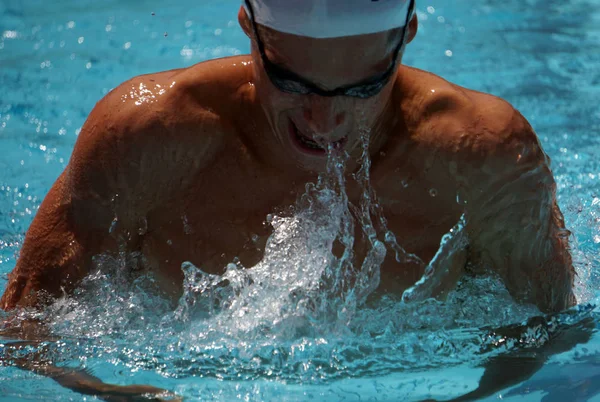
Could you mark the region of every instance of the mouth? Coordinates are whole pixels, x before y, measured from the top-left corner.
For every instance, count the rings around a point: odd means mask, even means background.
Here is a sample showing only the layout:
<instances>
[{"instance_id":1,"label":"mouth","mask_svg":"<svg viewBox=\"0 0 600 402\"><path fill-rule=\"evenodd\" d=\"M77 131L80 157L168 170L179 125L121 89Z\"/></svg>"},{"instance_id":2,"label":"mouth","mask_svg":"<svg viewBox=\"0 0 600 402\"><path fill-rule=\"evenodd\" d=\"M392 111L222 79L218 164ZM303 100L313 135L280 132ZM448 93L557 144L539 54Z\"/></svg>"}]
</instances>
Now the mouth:
<instances>
[{"instance_id":1,"label":"mouth","mask_svg":"<svg viewBox=\"0 0 600 402\"><path fill-rule=\"evenodd\" d=\"M328 145L325 144L325 140L319 143L314 140L301 132L294 123L290 120L289 128L290 134L296 146L305 153L322 156L326 155L326 148L323 147ZM347 141L347 136L341 139L330 143L334 149L342 149L345 145Z\"/></svg>"}]
</instances>

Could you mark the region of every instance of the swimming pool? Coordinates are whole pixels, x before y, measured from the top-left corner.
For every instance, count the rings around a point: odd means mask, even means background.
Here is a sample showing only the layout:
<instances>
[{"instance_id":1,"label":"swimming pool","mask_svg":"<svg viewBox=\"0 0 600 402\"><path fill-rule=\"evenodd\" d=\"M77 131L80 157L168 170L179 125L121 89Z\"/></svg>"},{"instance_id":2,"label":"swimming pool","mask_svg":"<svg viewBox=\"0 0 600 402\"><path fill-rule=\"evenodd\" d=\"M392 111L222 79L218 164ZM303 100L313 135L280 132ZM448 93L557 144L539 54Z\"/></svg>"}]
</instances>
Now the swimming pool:
<instances>
[{"instance_id":1,"label":"swimming pool","mask_svg":"<svg viewBox=\"0 0 600 402\"><path fill-rule=\"evenodd\" d=\"M55 307L54 330L65 338L64 345L54 345L60 365L84 365L105 381L124 384L145 383L169 389L189 398L215 400L415 400L459 395L475 388L482 370L474 367L486 345L479 327L520 322L536 311L513 306L493 280L469 284L447 305L431 303L403 309L392 301L358 311L351 330L324 327L319 333L273 335L256 332L239 337L207 331L201 320L176 321L171 306L143 291L147 284L138 283L139 292L121 287L110 278L98 277L88 281L78 303L66 302ZM0 3L0 220L0 285L3 289L25 232L43 196L67 162L79 130L95 102L115 86L134 75L186 66L211 58L247 53L248 42L236 23L238 0L181 1L171 7L154 0L125 3L109 0L101 2L63 0L55 2L28 0L15 4ZM420 33L407 52L405 63L437 73L458 84L504 97L522 111L538 132L547 153L552 157L560 204L574 236L573 247L579 275L577 293L581 302L593 302L598 298L600 264L598 250L600 242L600 179L598 130L600 119L600 1L550 0L419 0ZM527 400L599 400L600 344L595 336L588 342L553 358L530 380L503 393L503 400ZM0 367L0 399L82 400L79 395L63 389L50 380L7 367ZM101 306L90 304L89 299L105 301ZM460 303L468 295L469 306Z\"/></svg>"}]
</instances>

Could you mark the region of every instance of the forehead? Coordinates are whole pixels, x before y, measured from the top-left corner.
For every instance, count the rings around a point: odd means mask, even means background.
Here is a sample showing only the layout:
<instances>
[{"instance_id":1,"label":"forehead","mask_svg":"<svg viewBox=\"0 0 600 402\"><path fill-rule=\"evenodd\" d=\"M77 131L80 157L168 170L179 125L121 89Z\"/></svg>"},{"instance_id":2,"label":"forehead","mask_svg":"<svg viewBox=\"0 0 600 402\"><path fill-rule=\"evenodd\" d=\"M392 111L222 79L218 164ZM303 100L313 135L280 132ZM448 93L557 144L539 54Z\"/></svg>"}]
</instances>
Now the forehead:
<instances>
[{"instance_id":1,"label":"forehead","mask_svg":"<svg viewBox=\"0 0 600 402\"><path fill-rule=\"evenodd\" d=\"M295 55L303 54L307 56L327 54L331 58L364 58L372 56L382 58L395 49L400 39L402 28L377 33L333 38L314 38L296 35L278 31L259 24L257 24L258 32L267 52L283 58L291 58Z\"/></svg>"}]
</instances>

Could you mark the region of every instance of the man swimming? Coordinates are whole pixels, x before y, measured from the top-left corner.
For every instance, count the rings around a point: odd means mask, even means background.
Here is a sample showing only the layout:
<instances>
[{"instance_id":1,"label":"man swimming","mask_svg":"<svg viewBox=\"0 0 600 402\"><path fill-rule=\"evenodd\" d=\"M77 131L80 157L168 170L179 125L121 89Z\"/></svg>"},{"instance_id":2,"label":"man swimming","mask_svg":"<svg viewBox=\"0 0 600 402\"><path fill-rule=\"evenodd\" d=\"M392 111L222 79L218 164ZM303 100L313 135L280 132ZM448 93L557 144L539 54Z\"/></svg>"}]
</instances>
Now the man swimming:
<instances>
[{"instance_id":1,"label":"man swimming","mask_svg":"<svg viewBox=\"0 0 600 402\"><path fill-rule=\"evenodd\" d=\"M218 273L237 256L245 266L253 266L261 257L261 247L245 247L250 242L264 244L270 232L262 225L266 215L278 207L289 205L325 165L326 153L315 141L317 137L336 144L353 156L360 152L358 124L371 128L372 182L392 231L406 249L428 262L437 251L441 237L466 213L469 245L454 264L490 267L501 275L512 294L521 301L535 303L544 311L559 311L573 304L573 270L562 217L555 200L555 187L548 160L528 122L502 99L458 87L430 73L400 65L405 46L418 33L413 1L319 0L288 3L278 0L246 0L239 12L239 23L252 42L252 54L204 62L189 68L136 77L110 92L92 111L78 139L71 160L43 202L31 226L1 302L2 309L41 305L40 291L54 297L72 289L90 272L93 256L116 250L123 241L129 252L142 255L143 265L157 276L165 290L178 294L182 281L181 262L190 261L211 273ZM407 288L422 276L422 267L402 266L388 256L381 270L395 290ZM350 199L359 195L349 187Z\"/></svg>"},{"instance_id":2,"label":"man swimming","mask_svg":"<svg viewBox=\"0 0 600 402\"><path fill-rule=\"evenodd\" d=\"M530 125L511 105L496 97L462 88L430 73L400 65L405 46L415 38L418 26L414 0L245 0L239 12L239 23L251 41L251 55L208 61L188 68L136 77L110 92L92 111L79 136L71 160L44 200L31 226L1 302L1 308L39 307L65 291L70 292L91 271L95 255L126 250L132 257L132 268L151 271L166 292L179 296L183 279L181 264L188 260L207 272L218 274L237 256L246 268L257 264L270 231L262 222L274 209L289 206L326 165L323 141L347 152L353 162L362 152L359 126L371 130L369 149L372 157L371 181L389 226L405 249L427 262L433 258L443 237L465 214L468 245L454 255L444 281L437 288L424 290L424 297L442 294L452 288L467 266L487 268L499 274L515 299L536 304L544 312L560 311L576 303L572 291L574 275L563 218L555 200L555 185L547 159ZM423 277L423 265L398 263L389 252L382 267L382 291L402 292ZM350 183L347 192L354 203L361 193ZM363 255L367 246L364 238L356 244L357 255ZM349 163L348 175L358 167Z\"/></svg>"}]
</instances>

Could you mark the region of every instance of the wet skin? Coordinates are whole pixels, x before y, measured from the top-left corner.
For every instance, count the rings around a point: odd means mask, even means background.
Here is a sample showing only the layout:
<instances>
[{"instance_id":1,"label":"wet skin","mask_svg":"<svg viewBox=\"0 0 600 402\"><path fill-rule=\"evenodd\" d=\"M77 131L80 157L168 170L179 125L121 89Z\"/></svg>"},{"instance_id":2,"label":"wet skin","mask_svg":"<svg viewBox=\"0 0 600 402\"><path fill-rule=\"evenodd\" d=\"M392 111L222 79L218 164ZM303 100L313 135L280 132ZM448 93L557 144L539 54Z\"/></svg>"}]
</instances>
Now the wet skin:
<instances>
[{"instance_id":1,"label":"wet skin","mask_svg":"<svg viewBox=\"0 0 600 402\"><path fill-rule=\"evenodd\" d=\"M325 165L326 154L301 144L318 136L341 145L351 155L347 175L358 169L360 127L371 129L372 182L387 219L400 244L428 263L437 251L442 237L466 213L468 246L455 254L443 283L425 292L434 297L452 288L467 265L498 271L516 299L537 304L543 311L558 311L575 304L572 288L574 275L563 220L555 200L555 185L548 161L530 125L513 107L499 98L456 86L433 74L403 66L380 94L367 100L283 94L268 81L254 43L252 55L208 61L188 68L137 77L117 87L96 105L81 131L70 162L45 199L28 232L21 254L0 304L3 309L43 305L45 295L56 296L73 289L93 268L93 256L125 249L131 254L131 269L152 272L165 291L176 297L181 293L182 263L188 260L209 273L218 273L237 256L247 268L259 262L270 228L263 223L267 214L292 204ZM326 88L336 88L372 76L389 65L399 32L330 39L311 39L260 29L270 59ZM423 266L398 263L390 250L382 269L382 291L401 292L422 277ZM356 204L361 190L349 180L349 198ZM240 11L241 26L253 37L245 13ZM416 18L411 21L408 42L416 35ZM357 255L362 255L368 246L364 240L357 243Z\"/></svg>"}]
</instances>

